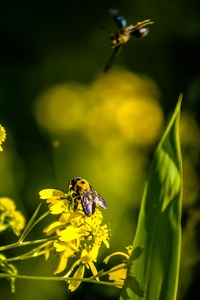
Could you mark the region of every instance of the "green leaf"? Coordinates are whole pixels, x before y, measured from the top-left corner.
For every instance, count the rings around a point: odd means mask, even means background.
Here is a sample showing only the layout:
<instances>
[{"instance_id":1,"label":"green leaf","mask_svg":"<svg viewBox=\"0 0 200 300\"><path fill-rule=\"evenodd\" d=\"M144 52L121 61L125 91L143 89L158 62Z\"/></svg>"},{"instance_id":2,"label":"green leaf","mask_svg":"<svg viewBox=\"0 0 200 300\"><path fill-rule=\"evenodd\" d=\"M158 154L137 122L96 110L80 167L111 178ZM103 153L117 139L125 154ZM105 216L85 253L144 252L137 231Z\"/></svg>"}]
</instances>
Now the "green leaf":
<instances>
[{"instance_id":1,"label":"green leaf","mask_svg":"<svg viewBox=\"0 0 200 300\"><path fill-rule=\"evenodd\" d=\"M31 230L37 223L36 220L35 222L37 216L42 203L40 203L35 211L33 215L26 226L18 241L18 242L22 242Z\"/></svg>"},{"instance_id":2,"label":"green leaf","mask_svg":"<svg viewBox=\"0 0 200 300\"><path fill-rule=\"evenodd\" d=\"M124 286L122 290L120 299L147 300L176 300L179 271L181 235L181 212L182 190L182 172L181 157L179 135L179 119L182 96L180 96L176 108L169 124L159 144L154 156L146 183L140 211L138 224L135 237L133 244L133 250L139 247L143 250L140 256L136 259L131 257Z\"/></svg>"}]
</instances>

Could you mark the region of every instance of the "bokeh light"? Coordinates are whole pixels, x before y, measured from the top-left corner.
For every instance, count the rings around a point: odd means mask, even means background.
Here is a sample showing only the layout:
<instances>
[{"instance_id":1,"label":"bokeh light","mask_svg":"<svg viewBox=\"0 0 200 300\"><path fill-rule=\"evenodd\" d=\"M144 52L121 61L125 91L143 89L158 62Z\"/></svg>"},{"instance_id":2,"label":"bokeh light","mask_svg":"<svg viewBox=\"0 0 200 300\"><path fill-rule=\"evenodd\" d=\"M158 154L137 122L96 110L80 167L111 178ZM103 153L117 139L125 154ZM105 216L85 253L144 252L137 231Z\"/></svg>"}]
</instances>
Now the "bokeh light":
<instances>
[{"instance_id":1,"label":"bokeh light","mask_svg":"<svg viewBox=\"0 0 200 300\"><path fill-rule=\"evenodd\" d=\"M159 90L155 83L148 78L143 77L124 70L119 70L97 78L90 86L86 86L76 83L55 86L44 92L38 97L36 107L36 116L38 123L46 129L50 133L56 133L59 135L67 135L74 131L81 132L89 141L92 145L102 148L106 148L110 144L114 145L123 144L133 144L139 146L148 146L153 144L160 136L163 129L163 122L164 120L163 113L158 101Z\"/></svg>"}]
</instances>

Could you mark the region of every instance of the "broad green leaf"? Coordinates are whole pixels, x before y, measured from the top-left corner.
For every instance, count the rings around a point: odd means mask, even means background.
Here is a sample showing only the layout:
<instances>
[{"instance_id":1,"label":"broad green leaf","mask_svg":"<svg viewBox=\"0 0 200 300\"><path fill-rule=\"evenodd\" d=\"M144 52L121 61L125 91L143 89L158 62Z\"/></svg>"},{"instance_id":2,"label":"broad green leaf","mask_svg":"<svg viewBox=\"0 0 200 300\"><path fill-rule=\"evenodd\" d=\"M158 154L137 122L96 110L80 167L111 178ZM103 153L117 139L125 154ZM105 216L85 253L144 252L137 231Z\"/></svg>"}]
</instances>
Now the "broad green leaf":
<instances>
[{"instance_id":1,"label":"broad green leaf","mask_svg":"<svg viewBox=\"0 0 200 300\"><path fill-rule=\"evenodd\" d=\"M140 211L138 224L135 237L133 244L133 250L139 247L144 250L136 260L131 257L125 282L120 299L147 300L175 300L177 290L179 271L181 235L181 211L182 189L182 182L181 159L179 136L179 123L180 109L182 97L180 96L178 103L170 122L159 144L154 156L146 183Z\"/></svg>"}]
</instances>

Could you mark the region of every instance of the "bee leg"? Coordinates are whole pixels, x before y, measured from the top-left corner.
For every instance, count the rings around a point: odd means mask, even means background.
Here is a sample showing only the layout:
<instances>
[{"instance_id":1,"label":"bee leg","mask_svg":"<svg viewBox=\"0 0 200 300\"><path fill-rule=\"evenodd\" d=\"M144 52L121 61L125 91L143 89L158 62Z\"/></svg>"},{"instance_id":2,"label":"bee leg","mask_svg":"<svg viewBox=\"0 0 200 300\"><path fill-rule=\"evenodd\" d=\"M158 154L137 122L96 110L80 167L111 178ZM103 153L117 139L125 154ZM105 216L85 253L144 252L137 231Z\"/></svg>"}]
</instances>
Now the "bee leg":
<instances>
[{"instance_id":1,"label":"bee leg","mask_svg":"<svg viewBox=\"0 0 200 300\"><path fill-rule=\"evenodd\" d=\"M122 45L118 45L120 46L116 46L114 52L111 57L104 69L104 72L108 71L108 70L111 66L114 60L119 53L122 47Z\"/></svg>"}]
</instances>

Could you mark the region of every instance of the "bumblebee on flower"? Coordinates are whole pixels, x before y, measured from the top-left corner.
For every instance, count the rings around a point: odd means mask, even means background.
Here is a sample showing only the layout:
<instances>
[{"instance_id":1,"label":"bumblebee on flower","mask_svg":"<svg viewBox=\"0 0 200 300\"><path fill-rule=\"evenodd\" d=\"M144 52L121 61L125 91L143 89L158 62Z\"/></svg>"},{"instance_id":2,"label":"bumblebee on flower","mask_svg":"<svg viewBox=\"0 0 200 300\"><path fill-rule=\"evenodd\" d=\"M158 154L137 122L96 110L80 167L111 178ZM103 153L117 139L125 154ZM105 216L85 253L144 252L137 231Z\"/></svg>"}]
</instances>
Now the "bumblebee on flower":
<instances>
[{"instance_id":1,"label":"bumblebee on flower","mask_svg":"<svg viewBox=\"0 0 200 300\"><path fill-rule=\"evenodd\" d=\"M54 250L57 254L59 258L59 265L54 273L57 274L65 270L67 266L69 259L72 258L76 261L71 265L69 270L65 276L67 277L71 275L76 268L73 278L83 278L84 274L85 268L90 268L94 276L98 273L94 264L96 262L99 250L103 242L108 249L109 247L109 233L108 224L102 225L103 218L102 214L99 210L99 205L105 208L108 208L102 197L91 187L87 181L79 177L76 177L70 182L69 187L70 191L67 195L61 191L52 189L47 189L40 191L40 198L45 199L49 206L49 212L54 215L60 215L59 219L48 226L44 231L48 236L56 233L56 238L48 242L46 246L45 256L47 260L51 250ZM80 285L81 281L70 281L69 290L74 291Z\"/></svg>"}]
</instances>

